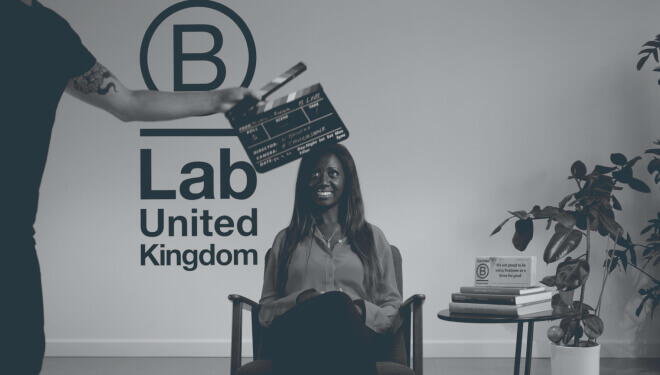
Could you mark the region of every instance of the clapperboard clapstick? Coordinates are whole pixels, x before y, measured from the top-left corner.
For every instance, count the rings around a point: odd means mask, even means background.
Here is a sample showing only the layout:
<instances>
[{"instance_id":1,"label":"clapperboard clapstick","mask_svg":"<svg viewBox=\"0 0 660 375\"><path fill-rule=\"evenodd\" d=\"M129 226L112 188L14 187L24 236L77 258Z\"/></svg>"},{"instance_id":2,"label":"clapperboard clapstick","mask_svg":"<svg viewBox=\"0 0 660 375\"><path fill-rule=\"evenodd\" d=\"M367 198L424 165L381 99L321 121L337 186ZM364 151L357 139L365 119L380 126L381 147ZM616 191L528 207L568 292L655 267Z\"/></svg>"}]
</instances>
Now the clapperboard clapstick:
<instances>
[{"instance_id":1,"label":"clapperboard clapstick","mask_svg":"<svg viewBox=\"0 0 660 375\"><path fill-rule=\"evenodd\" d=\"M347 138L349 133L321 87L318 83L272 101L262 102L250 97L243 100L225 114L233 127L237 129L239 138L257 172L263 173L298 159L303 155L318 147L332 145ZM307 69L302 62L294 66L259 90L259 96L262 101L269 95Z\"/></svg>"}]
</instances>

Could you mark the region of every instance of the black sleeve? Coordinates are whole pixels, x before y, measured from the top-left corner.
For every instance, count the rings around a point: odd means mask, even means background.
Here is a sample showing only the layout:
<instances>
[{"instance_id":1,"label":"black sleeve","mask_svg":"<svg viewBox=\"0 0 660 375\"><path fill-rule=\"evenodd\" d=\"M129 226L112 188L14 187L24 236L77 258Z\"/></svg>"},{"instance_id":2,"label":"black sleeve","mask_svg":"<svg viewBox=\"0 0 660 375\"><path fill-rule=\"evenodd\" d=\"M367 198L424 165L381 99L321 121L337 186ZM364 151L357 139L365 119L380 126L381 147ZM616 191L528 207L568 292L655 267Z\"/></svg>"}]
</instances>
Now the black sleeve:
<instances>
[{"instance_id":1,"label":"black sleeve","mask_svg":"<svg viewBox=\"0 0 660 375\"><path fill-rule=\"evenodd\" d=\"M96 59L82 43L81 39L66 20L51 10L47 9L55 19L57 25L55 29L58 34L57 40L59 45L58 50L62 53L59 57L61 66L67 78L73 78L81 75L90 70L96 64Z\"/></svg>"},{"instance_id":2,"label":"black sleeve","mask_svg":"<svg viewBox=\"0 0 660 375\"><path fill-rule=\"evenodd\" d=\"M90 70L96 64L96 59L83 44L79 36L70 26L67 21L66 25L67 27L65 36L67 56L66 58L68 67L67 70L69 78L73 78L81 75Z\"/></svg>"}]
</instances>

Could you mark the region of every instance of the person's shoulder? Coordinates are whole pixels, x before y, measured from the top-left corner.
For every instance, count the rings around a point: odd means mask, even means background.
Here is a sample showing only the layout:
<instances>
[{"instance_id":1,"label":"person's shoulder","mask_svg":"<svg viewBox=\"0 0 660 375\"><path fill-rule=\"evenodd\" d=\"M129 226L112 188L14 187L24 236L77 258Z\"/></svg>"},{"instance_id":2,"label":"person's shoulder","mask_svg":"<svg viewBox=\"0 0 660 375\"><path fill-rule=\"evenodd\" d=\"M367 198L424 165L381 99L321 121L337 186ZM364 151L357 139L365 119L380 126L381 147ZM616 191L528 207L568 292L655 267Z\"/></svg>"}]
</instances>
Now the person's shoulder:
<instances>
[{"instance_id":1,"label":"person's shoulder","mask_svg":"<svg viewBox=\"0 0 660 375\"><path fill-rule=\"evenodd\" d=\"M374 235L374 237L385 237L384 232L377 226L372 223L368 222L368 225L372 231Z\"/></svg>"},{"instance_id":2,"label":"person's shoulder","mask_svg":"<svg viewBox=\"0 0 660 375\"><path fill-rule=\"evenodd\" d=\"M275 237L275 241L279 241L278 240L283 242L286 236L286 235L288 228L284 228L280 230Z\"/></svg>"},{"instance_id":3,"label":"person's shoulder","mask_svg":"<svg viewBox=\"0 0 660 375\"><path fill-rule=\"evenodd\" d=\"M63 17L53 10L45 6L38 1L34 1L32 6L38 11L42 12L47 18L51 23L65 29L71 29L69 22Z\"/></svg>"},{"instance_id":4,"label":"person's shoulder","mask_svg":"<svg viewBox=\"0 0 660 375\"><path fill-rule=\"evenodd\" d=\"M373 234L374 240L377 250L391 251L390 250L390 245L384 233L380 228L375 225L371 223L368 223L369 227L370 227Z\"/></svg>"},{"instance_id":5,"label":"person's shoulder","mask_svg":"<svg viewBox=\"0 0 660 375\"><path fill-rule=\"evenodd\" d=\"M288 228L284 228L277 233L273 241L273 245L271 249L275 254L279 254L283 246L286 237L287 229Z\"/></svg>"}]
</instances>

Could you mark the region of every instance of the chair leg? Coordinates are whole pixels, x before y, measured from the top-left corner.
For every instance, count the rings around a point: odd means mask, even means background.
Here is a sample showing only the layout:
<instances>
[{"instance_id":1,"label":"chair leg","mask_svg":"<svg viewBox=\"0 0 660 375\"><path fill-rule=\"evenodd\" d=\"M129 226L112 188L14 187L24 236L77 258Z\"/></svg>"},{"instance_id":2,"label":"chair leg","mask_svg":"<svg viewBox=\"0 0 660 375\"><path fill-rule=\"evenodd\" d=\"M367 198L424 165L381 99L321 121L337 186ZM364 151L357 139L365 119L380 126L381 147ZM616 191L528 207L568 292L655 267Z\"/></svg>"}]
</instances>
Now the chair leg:
<instances>
[{"instance_id":1,"label":"chair leg","mask_svg":"<svg viewBox=\"0 0 660 375\"><path fill-rule=\"evenodd\" d=\"M404 308L401 312L403 316L402 328L403 330L405 347L406 359L406 364L409 368L411 365L411 346L412 348L411 341L411 310L409 306L408 308Z\"/></svg>"},{"instance_id":2,"label":"chair leg","mask_svg":"<svg viewBox=\"0 0 660 375\"><path fill-rule=\"evenodd\" d=\"M422 306L421 304L414 307L413 314L413 335L414 339L413 354L413 370L416 375L423 375L423 323Z\"/></svg>"},{"instance_id":3,"label":"chair leg","mask_svg":"<svg viewBox=\"0 0 660 375\"><path fill-rule=\"evenodd\" d=\"M253 308L251 312L252 324L252 328L253 350L253 361L258 359L261 336L261 328L259 320L259 308Z\"/></svg>"},{"instance_id":4,"label":"chair leg","mask_svg":"<svg viewBox=\"0 0 660 375\"><path fill-rule=\"evenodd\" d=\"M231 356L230 375L234 375L237 370L241 365L241 360L242 322L242 307L240 302L233 303L232 322Z\"/></svg>"}]
</instances>

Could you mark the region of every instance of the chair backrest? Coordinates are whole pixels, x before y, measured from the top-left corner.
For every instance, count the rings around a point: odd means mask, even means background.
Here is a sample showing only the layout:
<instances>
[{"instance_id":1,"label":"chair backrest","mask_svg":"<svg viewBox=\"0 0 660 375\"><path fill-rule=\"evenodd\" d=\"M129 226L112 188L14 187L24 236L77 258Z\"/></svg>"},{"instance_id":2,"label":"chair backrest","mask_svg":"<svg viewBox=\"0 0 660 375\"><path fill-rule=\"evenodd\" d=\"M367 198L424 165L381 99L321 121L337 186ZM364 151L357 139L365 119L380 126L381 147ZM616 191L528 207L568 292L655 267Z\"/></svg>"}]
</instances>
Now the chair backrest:
<instances>
[{"instance_id":1,"label":"chair backrest","mask_svg":"<svg viewBox=\"0 0 660 375\"><path fill-rule=\"evenodd\" d=\"M395 272L395 276L397 284L397 288L401 296L403 296L403 290L402 267L402 258L399 249L395 246L391 244L391 251L392 253Z\"/></svg>"},{"instance_id":2,"label":"chair backrest","mask_svg":"<svg viewBox=\"0 0 660 375\"><path fill-rule=\"evenodd\" d=\"M399 249L395 246L391 244L391 251L392 253L395 272L395 276L397 284L397 288L401 296L403 296L403 290L402 267L402 258ZM265 265L267 265L272 249L272 248L267 251L265 256L264 267L264 273L266 268Z\"/></svg>"}]
</instances>

